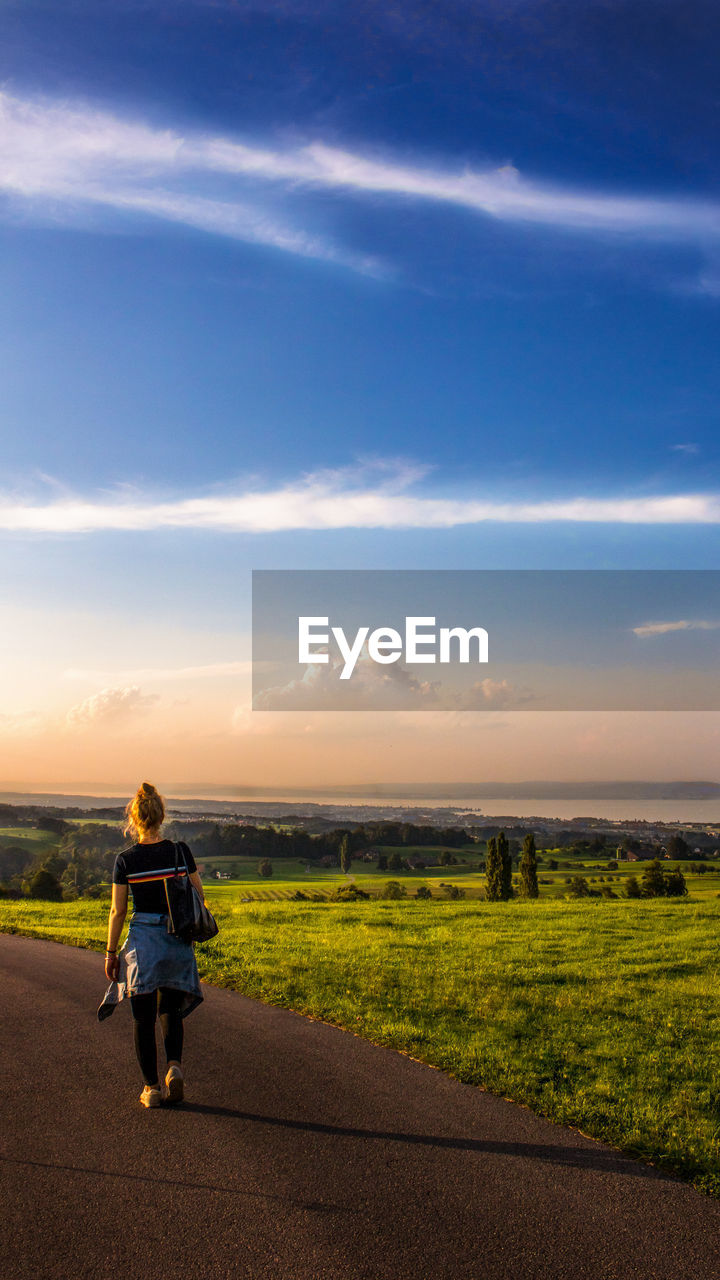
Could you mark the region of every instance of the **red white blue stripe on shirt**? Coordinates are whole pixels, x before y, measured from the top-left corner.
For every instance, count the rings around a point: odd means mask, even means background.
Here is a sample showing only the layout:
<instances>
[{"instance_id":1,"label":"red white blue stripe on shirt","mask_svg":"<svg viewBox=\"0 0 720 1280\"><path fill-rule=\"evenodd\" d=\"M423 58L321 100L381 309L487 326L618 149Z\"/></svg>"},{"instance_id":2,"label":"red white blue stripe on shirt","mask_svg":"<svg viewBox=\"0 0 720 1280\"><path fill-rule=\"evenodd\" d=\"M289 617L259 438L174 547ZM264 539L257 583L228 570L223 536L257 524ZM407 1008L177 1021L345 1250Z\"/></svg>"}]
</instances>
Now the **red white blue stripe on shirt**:
<instances>
[{"instance_id":1,"label":"red white blue stripe on shirt","mask_svg":"<svg viewBox=\"0 0 720 1280\"><path fill-rule=\"evenodd\" d=\"M135 884L166 879L177 874L184 877L187 874L185 868L179 868L176 873L175 866L166 869L132 873L127 873L127 882Z\"/></svg>"}]
</instances>

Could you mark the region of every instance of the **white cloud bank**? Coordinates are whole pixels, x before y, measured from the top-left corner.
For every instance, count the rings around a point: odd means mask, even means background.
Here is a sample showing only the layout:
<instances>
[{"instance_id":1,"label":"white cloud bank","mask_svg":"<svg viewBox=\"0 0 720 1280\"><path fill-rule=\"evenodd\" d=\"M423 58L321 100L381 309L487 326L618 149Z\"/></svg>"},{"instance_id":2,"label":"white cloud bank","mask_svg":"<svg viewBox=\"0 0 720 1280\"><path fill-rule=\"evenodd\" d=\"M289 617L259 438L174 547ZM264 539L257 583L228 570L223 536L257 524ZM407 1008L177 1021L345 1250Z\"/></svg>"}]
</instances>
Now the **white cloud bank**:
<instances>
[{"instance_id":1,"label":"white cloud bank","mask_svg":"<svg viewBox=\"0 0 720 1280\"><path fill-rule=\"evenodd\" d=\"M526 706L536 699L531 689L516 686L506 679L496 680L489 677L474 683L469 688L456 691L445 688L439 680L421 680L400 664L380 667L368 657L366 648L359 659L350 685L341 688L337 680L343 663L310 664L302 677L281 686L272 686L258 692L252 702L252 713L303 711L309 712L382 710L407 711L416 710L451 711L495 710ZM236 731L245 725L248 718L237 712L234 726Z\"/></svg>"},{"instance_id":2,"label":"white cloud bank","mask_svg":"<svg viewBox=\"0 0 720 1280\"><path fill-rule=\"evenodd\" d=\"M677 620L673 621L661 621L648 623L632 628L634 634L641 638L671 633L699 630L714 630L720 628L720 621L706 620Z\"/></svg>"},{"instance_id":3,"label":"white cloud bank","mask_svg":"<svg viewBox=\"0 0 720 1280\"><path fill-rule=\"evenodd\" d=\"M440 705L438 701L439 682L421 681L399 665L380 668L366 656L360 656L351 687L342 688L342 711L367 709L433 707ZM253 711L338 710L338 676L343 664L331 662L325 665L310 665L302 677L282 686L269 687L259 692L253 700Z\"/></svg>"},{"instance_id":4,"label":"white cloud bank","mask_svg":"<svg viewBox=\"0 0 720 1280\"><path fill-rule=\"evenodd\" d=\"M391 157L378 158L315 142L286 149L245 144L234 138L156 128L94 107L0 94L0 191L38 206L56 221L75 216L73 211L87 206L138 213L306 256L333 260L371 274L383 271L376 259L337 249L320 237L290 226L267 211L274 190L292 194L312 190L446 204L517 225L534 225L590 234L619 233L643 238L714 243L720 236L720 206L711 200L649 196L573 189L522 176L512 165L461 170L404 164Z\"/></svg>"},{"instance_id":5,"label":"white cloud bank","mask_svg":"<svg viewBox=\"0 0 720 1280\"><path fill-rule=\"evenodd\" d=\"M69 710L66 719L67 728L82 729L99 724L103 725L124 723L139 713L144 713L160 701L157 695L143 694L140 688L135 686L120 688L106 688L89 697Z\"/></svg>"},{"instance_id":6,"label":"white cloud bank","mask_svg":"<svg viewBox=\"0 0 720 1280\"><path fill-rule=\"evenodd\" d=\"M93 497L67 496L45 503L0 494L0 530L18 533L79 534L100 531L148 531L170 528L211 530L261 534L301 530L324 531L345 529L444 528L488 522L513 523L589 522L635 524L720 524L720 494L711 492L646 496L574 497L539 501L499 501L480 496L447 497L407 492L424 473L423 467L379 462L380 480L368 475L368 467L311 472L280 486L261 489L249 486L238 492L168 500L124 492Z\"/></svg>"}]
</instances>

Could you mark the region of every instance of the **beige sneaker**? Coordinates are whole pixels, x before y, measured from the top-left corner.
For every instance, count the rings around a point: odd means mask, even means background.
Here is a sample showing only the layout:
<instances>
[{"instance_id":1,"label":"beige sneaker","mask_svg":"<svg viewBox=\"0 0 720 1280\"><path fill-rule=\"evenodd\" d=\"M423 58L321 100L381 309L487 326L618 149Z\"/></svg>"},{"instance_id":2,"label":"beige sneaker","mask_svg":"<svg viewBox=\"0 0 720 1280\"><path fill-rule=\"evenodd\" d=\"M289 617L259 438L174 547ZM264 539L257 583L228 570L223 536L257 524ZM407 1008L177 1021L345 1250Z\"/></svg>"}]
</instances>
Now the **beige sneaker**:
<instances>
[{"instance_id":1,"label":"beige sneaker","mask_svg":"<svg viewBox=\"0 0 720 1280\"><path fill-rule=\"evenodd\" d=\"M146 1085L143 1090L140 1096L140 1101L143 1106L147 1108L151 1108L160 1107L162 1100L161 1091L159 1085L149 1086Z\"/></svg>"},{"instance_id":2,"label":"beige sneaker","mask_svg":"<svg viewBox=\"0 0 720 1280\"><path fill-rule=\"evenodd\" d=\"M174 1104L183 1100L184 1096L184 1077L181 1067L176 1065L171 1065L168 1070L165 1079L166 1091L166 1101L170 1104Z\"/></svg>"}]
</instances>

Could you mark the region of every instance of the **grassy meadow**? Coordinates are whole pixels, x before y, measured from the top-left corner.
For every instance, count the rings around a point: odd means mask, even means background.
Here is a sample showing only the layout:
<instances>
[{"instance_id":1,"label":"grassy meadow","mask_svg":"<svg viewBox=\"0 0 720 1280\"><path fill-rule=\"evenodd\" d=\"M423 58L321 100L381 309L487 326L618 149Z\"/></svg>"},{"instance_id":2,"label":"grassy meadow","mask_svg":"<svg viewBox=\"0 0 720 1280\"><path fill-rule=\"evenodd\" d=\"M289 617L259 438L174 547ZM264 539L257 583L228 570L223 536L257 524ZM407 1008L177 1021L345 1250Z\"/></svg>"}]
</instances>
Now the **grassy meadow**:
<instances>
[{"instance_id":1,"label":"grassy meadow","mask_svg":"<svg viewBox=\"0 0 720 1280\"><path fill-rule=\"evenodd\" d=\"M389 878L437 887L437 879L456 882L469 890L464 900L329 902L282 901L297 889L326 891L349 878L336 870L305 873L296 861L284 868L277 861L271 882L258 876L254 864L237 881L207 882L207 897L222 926L218 938L196 949L203 980L339 1025L378 1044L389 1046L641 1157L691 1180L699 1189L720 1197L720 912L716 873L698 878L687 899L569 901L561 896L565 872L558 871L557 894L548 885L538 902L482 903L469 891L483 876L451 866L424 873L376 872L353 867L352 876L362 887L373 881L376 889ZM83 900L59 904L24 899L0 901L0 929L103 950L108 902ZM87 999L99 1001L105 984L99 957L97 991Z\"/></svg>"},{"instance_id":2,"label":"grassy meadow","mask_svg":"<svg viewBox=\"0 0 720 1280\"><path fill-rule=\"evenodd\" d=\"M267 879L258 873L258 860L216 857L202 864L205 882L214 883L214 873L230 874L230 880L217 882L218 888L257 901L288 901L297 890L328 900L341 885L352 883L375 896L391 878L405 886L408 896L414 896L419 885L426 885L434 898L444 898L442 883L455 885L464 891L465 899L479 901L485 897L486 874L475 869L481 854L476 847L452 850L457 857L467 859L467 864L432 867L410 872L406 870L377 870L375 864L354 859L350 873L345 874L337 867L325 868L314 865L306 872L304 861L293 858L272 858L273 875ZM648 862L621 862L615 871L606 866L612 859L609 851L595 859L579 856L568 850L562 849L539 855L538 879L541 898L563 899L568 894L570 878L578 874L584 876L591 889L602 891L603 886L610 888L621 898L629 875L640 880ZM685 877L689 894L695 901L716 899L720 893L720 866L709 862L707 872L696 874L690 870L691 863L662 862L665 868L679 866ZM377 845L377 849L390 856L399 851L404 856L437 856L439 848L404 846L400 851L396 847ZM547 869L550 856L559 862L558 870ZM514 885L519 889L519 875L513 874Z\"/></svg>"},{"instance_id":3,"label":"grassy meadow","mask_svg":"<svg viewBox=\"0 0 720 1280\"><path fill-rule=\"evenodd\" d=\"M33 855L57 847L57 835L42 828L22 826L0 826L0 843L5 844L12 844L20 847L29 846Z\"/></svg>"}]
</instances>

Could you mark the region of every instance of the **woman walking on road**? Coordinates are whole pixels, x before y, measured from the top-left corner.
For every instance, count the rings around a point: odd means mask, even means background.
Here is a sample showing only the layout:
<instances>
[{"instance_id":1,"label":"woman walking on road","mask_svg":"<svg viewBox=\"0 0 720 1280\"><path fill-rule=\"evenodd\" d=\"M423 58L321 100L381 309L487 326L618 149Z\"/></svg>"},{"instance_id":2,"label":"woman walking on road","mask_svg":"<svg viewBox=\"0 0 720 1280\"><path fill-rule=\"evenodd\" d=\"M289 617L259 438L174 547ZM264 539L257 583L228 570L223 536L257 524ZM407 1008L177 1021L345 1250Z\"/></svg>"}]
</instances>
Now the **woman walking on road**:
<instances>
[{"instance_id":1,"label":"woman walking on road","mask_svg":"<svg viewBox=\"0 0 720 1280\"><path fill-rule=\"evenodd\" d=\"M125 996L130 1000L134 1024L134 1044L144 1083L140 1103L148 1108L159 1107L163 1099L157 1066L156 1017L160 1019L167 1065L165 1080L165 1101L176 1104L184 1098L184 1078L181 1064L183 1045L183 1018L203 1000L193 946L168 932L168 905L164 881L175 874L177 863L203 898L202 884L192 853L186 845L162 838L160 832L165 816L164 801L153 785L144 781L126 808L128 822L124 834L134 834L137 842L117 856L113 870L112 901L109 917L105 972L111 984L97 1013L100 1020L108 1016ZM128 908L128 889L132 893L133 905L127 940L119 953L118 946Z\"/></svg>"}]
</instances>

